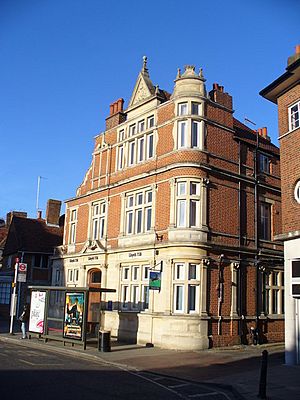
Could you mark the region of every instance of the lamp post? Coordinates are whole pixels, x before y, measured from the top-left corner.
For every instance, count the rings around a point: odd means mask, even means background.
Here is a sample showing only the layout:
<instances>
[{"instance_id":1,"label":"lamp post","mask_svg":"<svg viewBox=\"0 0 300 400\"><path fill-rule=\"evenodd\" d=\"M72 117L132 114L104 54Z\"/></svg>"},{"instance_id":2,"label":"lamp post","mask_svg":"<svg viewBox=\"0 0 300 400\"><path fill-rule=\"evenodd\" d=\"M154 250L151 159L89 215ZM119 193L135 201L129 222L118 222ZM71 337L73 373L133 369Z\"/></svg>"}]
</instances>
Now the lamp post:
<instances>
[{"instance_id":1,"label":"lamp post","mask_svg":"<svg viewBox=\"0 0 300 400\"><path fill-rule=\"evenodd\" d=\"M13 280L13 291L11 301L10 317L11 315L10 324L10 330L9 332L12 336L13 332L13 325L14 317L16 310L15 311L16 305L16 290L17 278L19 262L19 258L16 258L15 261L14 282Z\"/></svg>"}]
</instances>

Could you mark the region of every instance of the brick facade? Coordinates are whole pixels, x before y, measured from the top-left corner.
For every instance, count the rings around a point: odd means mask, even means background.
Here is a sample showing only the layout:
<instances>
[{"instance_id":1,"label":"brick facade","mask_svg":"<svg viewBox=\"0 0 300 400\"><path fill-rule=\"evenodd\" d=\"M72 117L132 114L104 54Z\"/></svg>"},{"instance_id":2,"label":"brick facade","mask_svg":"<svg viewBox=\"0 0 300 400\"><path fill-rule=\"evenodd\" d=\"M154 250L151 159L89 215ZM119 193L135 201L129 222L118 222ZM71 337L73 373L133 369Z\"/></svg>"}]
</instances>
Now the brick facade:
<instances>
[{"instance_id":1,"label":"brick facade","mask_svg":"<svg viewBox=\"0 0 300 400\"><path fill-rule=\"evenodd\" d=\"M259 93L267 99L278 105L278 119L281 161L282 214L282 231L277 233L277 238L284 241L285 311L285 328L286 364L300 364L300 350L299 346L300 340L299 330L300 322L299 314L300 300L300 292L293 289L300 286L298 286L300 279L299 273L293 271L293 267L299 262L300 256L300 200L299 196L300 174L299 154L300 148L300 46L297 45L295 54L289 58L286 72Z\"/></svg>"},{"instance_id":2,"label":"brick facade","mask_svg":"<svg viewBox=\"0 0 300 400\"><path fill-rule=\"evenodd\" d=\"M109 122L106 131L96 137L92 163L75 197L67 202L65 240L54 265L65 270L66 284L72 286L75 282L68 282L68 268L78 268L81 274L77 285L88 286L90 271L99 268L102 272L102 286L115 288L118 292L104 296L103 301L113 303L112 311L106 308L103 326L121 339L135 340L140 343L151 342L159 346L182 349L193 349L250 342L249 327L259 325L262 341L283 340L283 318L274 305L274 313L267 312L267 289L264 282L273 271L282 271L282 244L273 241L274 234L281 231L281 210L278 148L266 137L252 130L234 118L231 97L222 87L215 83L212 91L207 95L202 71L198 76L192 66L187 66L184 73L178 72L172 96L152 85L145 62L127 109L123 110L120 101L111 110L121 112L124 117L116 124ZM146 301L140 294L147 292L148 281L140 278L139 288L135 278L124 278L126 268L142 272L146 266L155 271L162 261L161 291L150 290ZM270 237L263 239L260 232L260 202L267 202L270 206ZM104 234L94 236L95 203L103 201L105 211ZM261 153L269 160L270 169L266 174L258 169L258 161ZM71 230L76 228L76 240L72 243ZM138 306L134 303L139 293Z\"/></svg>"}]
</instances>

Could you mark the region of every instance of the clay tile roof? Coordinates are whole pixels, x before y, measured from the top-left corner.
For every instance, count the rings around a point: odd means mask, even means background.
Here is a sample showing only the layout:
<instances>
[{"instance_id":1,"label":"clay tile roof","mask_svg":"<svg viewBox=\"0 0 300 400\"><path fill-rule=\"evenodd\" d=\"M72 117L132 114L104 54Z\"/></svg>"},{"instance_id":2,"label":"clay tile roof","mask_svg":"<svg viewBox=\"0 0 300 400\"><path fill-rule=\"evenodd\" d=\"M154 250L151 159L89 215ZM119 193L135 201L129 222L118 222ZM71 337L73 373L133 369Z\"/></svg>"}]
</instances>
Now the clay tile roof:
<instances>
[{"instance_id":1,"label":"clay tile roof","mask_svg":"<svg viewBox=\"0 0 300 400\"><path fill-rule=\"evenodd\" d=\"M11 254L17 251L23 251L37 253L53 253L54 247L62 244L63 238L63 227L58 227L48 226L44 219L33 219L14 216L10 226L4 250L5 255Z\"/></svg>"}]
</instances>

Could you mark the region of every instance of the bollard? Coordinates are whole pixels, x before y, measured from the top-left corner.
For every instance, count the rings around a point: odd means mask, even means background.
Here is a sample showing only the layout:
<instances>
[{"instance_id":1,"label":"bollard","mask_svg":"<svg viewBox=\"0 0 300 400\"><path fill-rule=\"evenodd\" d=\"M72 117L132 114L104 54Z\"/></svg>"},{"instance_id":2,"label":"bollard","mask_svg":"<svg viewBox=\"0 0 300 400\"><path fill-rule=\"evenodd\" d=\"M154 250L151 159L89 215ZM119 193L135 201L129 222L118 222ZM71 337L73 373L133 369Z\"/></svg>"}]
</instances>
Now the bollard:
<instances>
[{"instance_id":1,"label":"bollard","mask_svg":"<svg viewBox=\"0 0 300 400\"><path fill-rule=\"evenodd\" d=\"M257 397L261 398L262 399L266 399L266 387L267 375L268 355L268 351L266 350L265 349L262 353L261 370L259 386L259 392Z\"/></svg>"}]
</instances>

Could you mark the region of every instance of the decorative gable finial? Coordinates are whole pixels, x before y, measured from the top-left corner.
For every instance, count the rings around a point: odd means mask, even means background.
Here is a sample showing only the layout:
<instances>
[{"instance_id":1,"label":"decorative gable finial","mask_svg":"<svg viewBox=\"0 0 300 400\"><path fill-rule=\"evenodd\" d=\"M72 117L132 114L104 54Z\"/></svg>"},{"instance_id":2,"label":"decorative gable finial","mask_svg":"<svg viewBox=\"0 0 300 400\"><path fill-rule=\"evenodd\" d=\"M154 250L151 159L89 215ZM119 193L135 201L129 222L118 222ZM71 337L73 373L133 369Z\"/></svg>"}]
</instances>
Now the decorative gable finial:
<instances>
[{"instance_id":1,"label":"decorative gable finial","mask_svg":"<svg viewBox=\"0 0 300 400\"><path fill-rule=\"evenodd\" d=\"M159 85L156 85L155 88L155 95L159 95L160 91L159 90Z\"/></svg>"},{"instance_id":2,"label":"decorative gable finial","mask_svg":"<svg viewBox=\"0 0 300 400\"><path fill-rule=\"evenodd\" d=\"M147 65L147 56L143 56L143 63L142 72L148 72Z\"/></svg>"},{"instance_id":3,"label":"decorative gable finial","mask_svg":"<svg viewBox=\"0 0 300 400\"><path fill-rule=\"evenodd\" d=\"M181 77L181 70L182 69L178 68L177 73L176 79L182 78Z\"/></svg>"},{"instance_id":4,"label":"decorative gable finial","mask_svg":"<svg viewBox=\"0 0 300 400\"><path fill-rule=\"evenodd\" d=\"M205 77L203 75L203 68L200 68L199 73L199 77L201 78Z\"/></svg>"}]
</instances>

